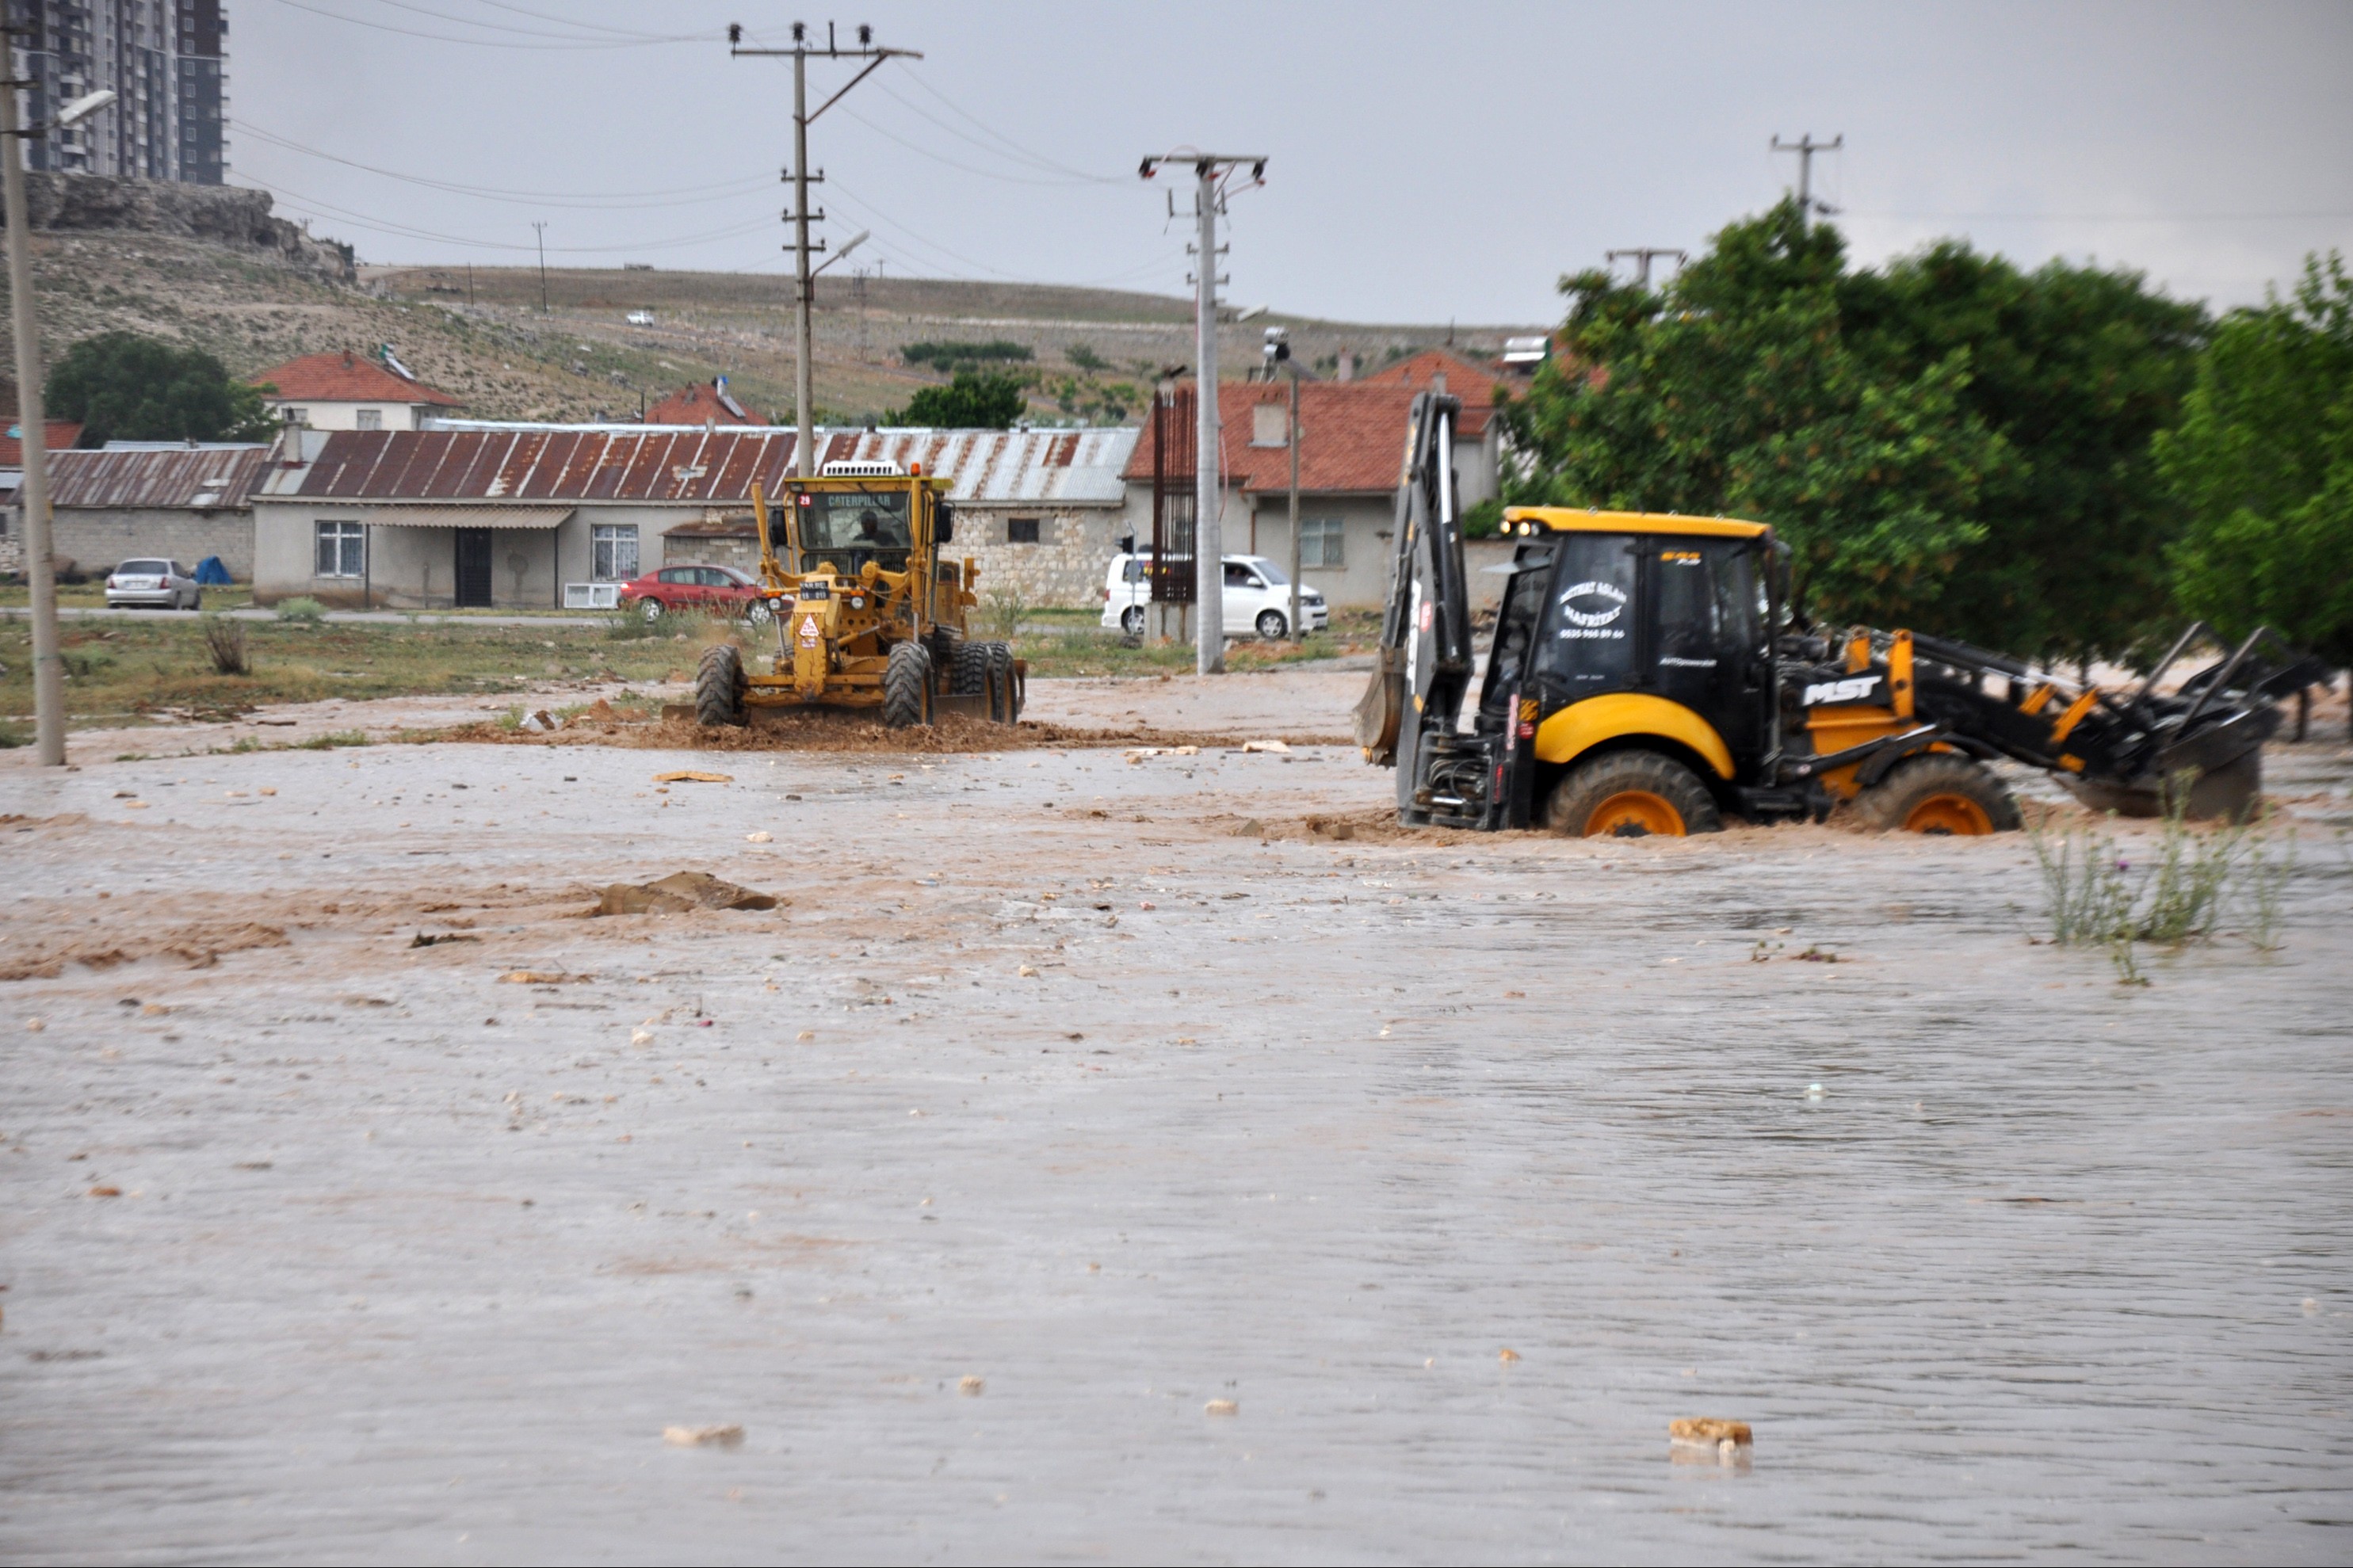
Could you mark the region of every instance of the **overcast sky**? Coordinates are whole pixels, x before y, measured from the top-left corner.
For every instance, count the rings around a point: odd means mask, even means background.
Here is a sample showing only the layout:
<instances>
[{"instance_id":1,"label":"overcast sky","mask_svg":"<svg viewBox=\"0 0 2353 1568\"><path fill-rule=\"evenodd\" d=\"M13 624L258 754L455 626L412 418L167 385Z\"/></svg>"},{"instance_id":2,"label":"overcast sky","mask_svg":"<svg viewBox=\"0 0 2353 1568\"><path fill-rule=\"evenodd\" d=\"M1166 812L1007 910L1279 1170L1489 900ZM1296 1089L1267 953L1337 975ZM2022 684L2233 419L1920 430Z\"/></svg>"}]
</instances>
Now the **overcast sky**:
<instances>
[{"instance_id":1,"label":"overcast sky","mask_svg":"<svg viewBox=\"0 0 2353 1568\"><path fill-rule=\"evenodd\" d=\"M1845 137L1816 175L1861 259L1873 262L1951 233L2031 264L2056 256L2138 267L2178 295L2250 303L2317 247L2353 250L2353 4L1798 5L1458 4L939 5L871 0L831 18L927 58L887 64L814 124L811 153L834 240L870 227L875 237L849 261L911 275L1090 283L1183 293L1187 232L1134 171L1142 154L1185 147L1268 155L1267 185L1232 195L1229 299L1342 320L1485 323L1554 320L1557 277L1635 245L1697 249L1724 223L1767 205L1796 180L1795 158L1767 151L1773 136ZM230 178L277 192L282 211L356 245L364 262L528 261L540 218L552 263L782 270L779 169L791 149L789 61L729 58L723 29L733 19L766 44L827 15L757 0L230 0ZM812 62L812 105L856 68Z\"/></svg>"}]
</instances>

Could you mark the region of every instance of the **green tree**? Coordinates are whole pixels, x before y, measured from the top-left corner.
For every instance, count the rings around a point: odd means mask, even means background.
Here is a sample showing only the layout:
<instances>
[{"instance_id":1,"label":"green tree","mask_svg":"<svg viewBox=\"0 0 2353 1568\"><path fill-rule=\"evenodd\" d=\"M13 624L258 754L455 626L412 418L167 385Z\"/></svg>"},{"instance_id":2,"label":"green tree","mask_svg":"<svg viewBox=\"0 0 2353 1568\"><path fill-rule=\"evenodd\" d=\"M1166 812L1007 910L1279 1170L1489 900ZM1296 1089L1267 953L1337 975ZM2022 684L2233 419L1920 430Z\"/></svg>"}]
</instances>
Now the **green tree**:
<instances>
[{"instance_id":1,"label":"green tree","mask_svg":"<svg viewBox=\"0 0 2353 1568\"><path fill-rule=\"evenodd\" d=\"M2267 623L2287 638L2339 665L2353 664L2353 288L2337 252L2311 258L2292 299L2232 313L2221 321L2198 366L2179 425L2157 439L2156 462L2188 511L2189 526L2169 557L2183 605L2233 637Z\"/></svg>"},{"instance_id":2,"label":"green tree","mask_svg":"<svg viewBox=\"0 0 2353 1568\"><path fill-rule=\"evenodd\" d=\"M263 404L260 390L236 380L212 354L124 331L111 331L76 342L57 361L45 385L46 406L52 416L82 423L84 446L101 447L110 439L220 441L266 438L276 427Z\"/></svg>"},{"instance_id":3,"label":"green tree","mask_svg":"<svg viewBox=\"0 0 2353 1568\"><path fill-rule=\"evenodd\" d=\"M1832 228L1804 226L1793 201L1721 231L1711 251L1658 293L1620 285L1598 271L1562 280L1572 303L1566 335L1572 354L1540 370L1527 395L1504 409L1514 447L1527 465L1510 483L1512 500L1748 517L1772 522L1790 548L1810 609L1831 619L1902 617L1937 601L1957 560L1986 535L1976 516L1984 475L2005 461L2005 444L1964 405L1970 353L1959 346L1910 374L1897 374L1846 342L1840 315L1844 243Z\"/></svg>"},{"instance_id":4,"label":"green tree","mask_svg":"<svg viewBox=\"0 0 2353 1568\"><path fill-rule=\"evenodd\" d=\"M1968 379L1957 388L1958 405L2003 442L2003 460L1986 467L1974 515L1984 537L1963 550L1922 620L1942 633L2033 656L2118 654L2163 634L2175 612L2164 547L2179 535L2184 514L2156 469L2151 438L2176 420L2210 323L2202 307L2152 293L2139 273L2050 263L2031 272L1948 240L1877 271L1851 272L1839 285L1841 330L1855 352L1897 380L1926 375L1966 352Z\"/></svg>"},{"instance_id":5,"label":"green tree","mask_svg":"<svg viewBox=\"0 0 2353 1568\"><path fill-rule=\"evenodd\" d=\"M904 408L886 414L884 422L891 425L955 428L1009 428L1025 411L1027 405L1021 380L1014 374L958 372L946 386L925 387L915 393Z\"/></svg>"}]
</instances>

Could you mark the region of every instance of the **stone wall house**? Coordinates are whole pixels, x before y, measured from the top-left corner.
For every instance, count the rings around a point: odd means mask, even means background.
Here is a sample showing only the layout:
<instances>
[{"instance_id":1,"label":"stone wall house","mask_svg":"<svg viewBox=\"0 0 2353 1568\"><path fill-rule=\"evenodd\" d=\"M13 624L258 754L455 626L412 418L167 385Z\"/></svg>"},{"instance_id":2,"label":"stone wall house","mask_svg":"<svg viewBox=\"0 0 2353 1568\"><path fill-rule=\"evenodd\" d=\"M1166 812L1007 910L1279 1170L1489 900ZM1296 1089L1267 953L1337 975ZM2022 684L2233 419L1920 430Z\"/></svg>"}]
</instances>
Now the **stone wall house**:
<instances>
[{"instance_id":1,"label":"stone wall house","mask_svg":"<svg viewBox=\"0 0 2353 1568\"><path fill-rule=\"evenodd\" d=\"M18 574L26 569L21 518L18 509L18 493L22 480L22 455L21 428L15 421L13 395L0 391L0 398L11 411L5 433L0 433L0 576ZM46 450L52 453L72 447L80 436L82 425L69 420L46 420Z\"/></svg>"},{"instance_id":2,"label":"stone wall house","mask_svg":"<svg viewBox=\"0 0 2353 1568\"><path fill-rule=\"evenodd\" d=\"M566 584L623 581L666 564L752 564L758 541L748 521L754 485L775 495L796 468L792 429L517 425L449 420L422 432L301 432L298 458L273 471L255 501L256 596L264 602L301 595L332 604L406 607L561 605ZM974 560L979 594L1018 593L1029 604L1096 605L1124 494L1120 475L1136 432L896 430L819 431L818 463L885 462L947 479L958 524L949 557Z\"/></svg>"},{"instance_id":3,"label":"stone wall house","mask_svg":"<svg viewBox=\"0 0 2353 1568\"><path fill-rule=\"evenodd\" d=\"M1303 583L1320 590L1334 609L1376 607L1386 596L1396 499L1412 398L1428 386L1356 380L1349 383L1304 382L1300 385L1301 550ZM1220 527L1226 554L1262 554L1287 570L1289 560L1290 386L1277 382L1225 384L1219 390L1225 503ZM1119 529L1147 549L1152 537L1153 460L1151 428L1147 423L1124 470L1126 503ZM1458 430L1456 465L1465 505L1497 492L1496 452L1491 418L1480 422L1476 437Z\"/></svg>"},{"instance_id":4,"label":"stone wall house","mask_svg":"<svg viewBox=\"0 0 2353 1568\"><path fill-rule=\"evenodd\" d=\"M193 568L206 556L217 556L233 579L249 581L253 574L255 534L249 494L268 471L272 447L258 444L119 443L100 450L68 450L48 454L54 557L91 576L104 574L123 559L144 556L169 557Z\"/></svg>"}]
</instances>

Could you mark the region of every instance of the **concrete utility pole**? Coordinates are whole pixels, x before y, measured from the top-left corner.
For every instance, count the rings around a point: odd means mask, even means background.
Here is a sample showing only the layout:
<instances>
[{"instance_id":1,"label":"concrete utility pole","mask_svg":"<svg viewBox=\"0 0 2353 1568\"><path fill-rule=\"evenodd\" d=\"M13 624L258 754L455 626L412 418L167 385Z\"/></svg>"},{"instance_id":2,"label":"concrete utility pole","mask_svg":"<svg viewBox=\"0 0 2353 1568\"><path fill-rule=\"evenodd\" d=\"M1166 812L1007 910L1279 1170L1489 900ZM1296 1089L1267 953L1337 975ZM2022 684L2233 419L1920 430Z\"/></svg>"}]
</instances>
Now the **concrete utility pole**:
<instances>
[{"instance_id":1,"label":"concrete utility pole","mask_svg":"<svg viewBox=\"0 0 2353 1568\"><path fill-rule=\"evenodd\" d=\"M807 131L810 123L891 58L923 58L920 51L874 47L871 26L859 26L857 47L839 47L831 22L827 25L827 41L821 48L809 41L806 23L792 23L793 47L783 49L744 47L742 25L729 24L731 57L790 57L794 67L794 166L788 173L795 188L794 209L786 218L795 225L796 281L797 425L796 471L802 479L815 476L813 374L813 289L816 273L809 265L812 250L823 251L824 242L810 243L810 223L823 221L824 213L810 214L807 185L824 181L822 172L812 174L808 166ZM814 111L807 110L806 67L811 55L830 58L864 58L871 62ZM831 259L839 260L867 237L862 232Z\"/></svg>"},{"instance_id":2,"label":"concrete utility pole","mask_svg":"<svg viewBox=\"0 0 2353 1568\"><path fill-rule=\"evenodd\" d=\"M1152 179L1162 163L1193 163L1197 177L1197 353L1198 414L1195 542L1197 574L1197 674L1206 675L1224 672L1223 586L1219 422L1218 409L1217 264L1216 223L1225 180L1238 164L1250 163L1253 184L1263 184L1264 155L1174 154L1144 158L1139 171L1142 178Z\"/></svg>"},{"instance_id":3,"label":"concrete utility pole","mask_svg":"<svg viewBox=\"0 0 2353 1568\"><path fill-rule=\"evenodd\" d=\"M53 530L47 484L43 375L31 261L31 244L24 169L24 143L28 138L45 135L50 126L21 126L18 89L35 84L14 79L0 81L0 215L5 215L18 394L18 418L23 471L19 498L30 599L37 759L39 766L65 765L65 702L56 590ZM65 105L53 124L65 128L115 102L117 94L102 89ZM0 41L13 65L15 37L29 28L0 27Z\"/></svg>"},{"instance_id":4,"label":"concrete utility pole","mask_svg":"<svg viewBox=\"0 0 2353 1568\"><path fill-rule=\"evenodd\" d=\"M549 300L544 255L544 237L545 220L533 220L533 226L537 235L540 280L542 285L543 305L543 316L549 314Z\"/></svg>"},{"instance_id":5,"label":"concrete utility pole","mask_svg":"<svg viewBox=\"0 0 2353 1568\"><path fill-rule=\"evenodd\" d=\"M1797 153L1800 160L1800 174L1798 196L1800 230L1804 231L1810 211L1819 211L1824 216L1831 216L1838 210L1827 204L1816 202L1810 195L1810 168L1812 157L1818 153L1840 150L1843 142L1842 132L1827 142L1816 142L1808 132L1797 142L1784 143L1778 133L1772 138L1771 150L1777 153Z\"/></svg>"},{"instance_id":6,"label":"concrete utility pole","mask_svg":"<svg viewBox=\"0 0 2353 1568\"><path fill-rule=\"evenodd\" d=\"M1681 249L1663 247L1631 247L1623 249L1614 249L1605 252L1606 262L1613 265L1620 257L1631 257L1637 260L1637 285L1645 288L1650 286L1653 258L1673 256L1679 268L1687 262L1687 253Z\"/></svg>"}]
</instances>

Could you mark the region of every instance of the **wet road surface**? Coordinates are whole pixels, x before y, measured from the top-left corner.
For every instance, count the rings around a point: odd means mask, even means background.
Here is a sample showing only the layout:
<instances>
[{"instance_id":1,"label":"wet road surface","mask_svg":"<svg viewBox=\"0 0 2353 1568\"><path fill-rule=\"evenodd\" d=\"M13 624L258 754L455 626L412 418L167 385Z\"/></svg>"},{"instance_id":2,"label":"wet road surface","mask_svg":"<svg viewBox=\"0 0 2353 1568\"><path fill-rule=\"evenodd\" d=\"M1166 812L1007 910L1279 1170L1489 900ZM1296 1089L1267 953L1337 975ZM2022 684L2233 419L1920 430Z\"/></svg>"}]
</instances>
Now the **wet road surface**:
<instances>
[{"instance_id":1,"label":"wet road surface","mask_svg":"<svg viewBox=\"0 0 2353 1568\"><path fill-rule=\"evenodd\" d=\"M2040 886L2024 842L1865 838L1810 827L1638 845L1388 835L1374 827L1388 781L1340 751L1149 760L1082 752L930 759L407 746L128 763L0 779L9 868L0 963L123 951L121 964L0 983L6 1056L0 1552L8 1561L1909 1560L2344 1561L2353 1540L2353 1280L2349 1277L2353 864L2317 830L2301 852L2276 957L2233 941L2148 963L2149 988L2120 988L2105 956L2033 945ZM775 911L583 920L593 884L706 868L791 900ZM1755 1424L1752 1461L1675 1463L1667 1421L1711 1414ZM667 1446L665 1426L741 1423L736 1447ZM659 791L653 772L716 764L737 782ZM1338 842L1298 825L1339 808L1367 827Z\"/></svg>"}]
</instances>

